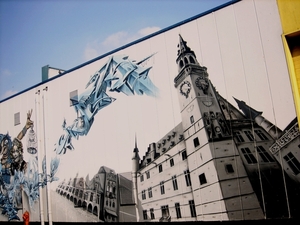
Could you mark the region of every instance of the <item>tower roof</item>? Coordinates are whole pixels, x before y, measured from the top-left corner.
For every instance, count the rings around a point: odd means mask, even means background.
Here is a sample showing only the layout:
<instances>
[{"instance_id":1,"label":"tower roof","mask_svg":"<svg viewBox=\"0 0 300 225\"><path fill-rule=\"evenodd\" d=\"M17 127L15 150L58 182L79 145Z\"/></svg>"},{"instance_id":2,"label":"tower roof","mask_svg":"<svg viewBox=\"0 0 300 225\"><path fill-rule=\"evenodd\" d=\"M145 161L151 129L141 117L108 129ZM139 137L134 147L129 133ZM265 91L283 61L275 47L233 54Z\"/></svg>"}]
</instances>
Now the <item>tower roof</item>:
<instances>
[{"instance_id":1,"label":"tower roof","mask_svg":"<svg viewBox=\"0 0 300 225\"><path fill-rule=\"evenodd\" d=\"M179 44L177 45L178 49L177 56L179 57L183 54L190 53L194 55L195 57L195 53L190 49L191 48L187 46L187 42L183 40L182 36L179 33Z\"/></svg>"},{"instance_id":2,"label":"tower roof","mask_svg":"<svg viewBox=\"0 0 300 225\"><path fill-rule=\"evenodd\" d=\"M137 139L135 134L135 147L133 151L133 154L132 159L138 159L139 161L140 158L138 153L139 151L137 145Z\"/></svg>"}]
</instances>

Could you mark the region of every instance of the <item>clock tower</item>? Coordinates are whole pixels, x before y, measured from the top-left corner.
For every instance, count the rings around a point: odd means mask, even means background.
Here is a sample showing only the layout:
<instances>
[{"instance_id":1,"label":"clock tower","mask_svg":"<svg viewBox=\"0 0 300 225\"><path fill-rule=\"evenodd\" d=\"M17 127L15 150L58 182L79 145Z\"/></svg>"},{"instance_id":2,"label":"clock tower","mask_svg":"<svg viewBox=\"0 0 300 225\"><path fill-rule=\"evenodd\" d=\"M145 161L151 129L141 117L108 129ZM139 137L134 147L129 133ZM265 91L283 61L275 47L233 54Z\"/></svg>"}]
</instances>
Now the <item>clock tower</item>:
<instances>
[{"instance_id":1,"label":"clock tower","mask_svg":"<svg viewBox=\"0 0 300 225\"><path fill-rule=\"evenodd\" d=\"M227 119L231 119L232 115L230 113L237 112L231 108L227 109L228 103L219 95L209 79L206 67L200 65L197 60L195 54L187 45L187 44L179 34L178 54L177 55L178 75L175 77L174 82L178 92L185 146L185 151L188 169L191 173L192 193L196 210L197 220L232 220L254 218L259 219L263 219L263 214L256 196L249 180L231 133L228 127ZM251 206L245 210L245 205Z\"/></svg>"},{"instance_id":2,"label":"clock tower","mask_svg":"<svg viewBox=\"0 0 300 225\"><path fill-rule=\"evenodd\" d=\"M201 119L203 124L205 127L209 141L218 140L223 138L230 137L230 132L226 125L224 116L219 104L216 91L208 77L207 68L199 64L194 53L187 45L187 44L179 34L178 54L177 55L178 74L174 80L175 86L178 90L180 106L184 130L189 128L192 124Z\"/></svg>"}]
</instances>

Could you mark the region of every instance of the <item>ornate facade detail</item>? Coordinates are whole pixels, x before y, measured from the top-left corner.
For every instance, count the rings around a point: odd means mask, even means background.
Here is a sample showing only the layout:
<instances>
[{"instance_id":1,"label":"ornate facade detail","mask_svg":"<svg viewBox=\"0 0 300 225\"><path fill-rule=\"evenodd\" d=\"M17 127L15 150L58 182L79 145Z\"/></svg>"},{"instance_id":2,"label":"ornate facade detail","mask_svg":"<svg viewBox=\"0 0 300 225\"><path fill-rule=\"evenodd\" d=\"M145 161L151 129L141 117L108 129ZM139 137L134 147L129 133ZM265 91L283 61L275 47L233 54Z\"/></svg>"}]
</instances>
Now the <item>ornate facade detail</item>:
<instances>
[{"instance_id":1,"label":"ornate facade detail","mask_svg":"<svg viewBox=\"0 0 300 225\"><path fill-rule=\"evenodd\" d=\"M276 141L270 148L270 150L272 153L273 154L277 153L280 149L297 137L300 136L299 128L297 122L294 126L283 135L282 136L282 137L277 140Z\"/></svg>"}]
</instances>

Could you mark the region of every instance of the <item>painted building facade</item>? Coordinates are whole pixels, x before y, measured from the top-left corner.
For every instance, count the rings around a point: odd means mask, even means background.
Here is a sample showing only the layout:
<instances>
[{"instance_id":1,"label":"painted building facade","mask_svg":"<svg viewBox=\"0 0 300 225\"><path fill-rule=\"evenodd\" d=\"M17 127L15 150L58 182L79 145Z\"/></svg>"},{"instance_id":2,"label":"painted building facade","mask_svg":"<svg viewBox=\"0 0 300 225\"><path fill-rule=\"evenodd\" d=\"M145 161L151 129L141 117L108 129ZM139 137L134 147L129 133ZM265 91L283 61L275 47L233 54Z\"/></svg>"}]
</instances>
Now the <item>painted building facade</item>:
<instances>
[{"instance_id":1,"label":"painted building facade","mask_svg":"<svg viewBox=\"0 0 300 225\"><path fill-rule=\"evenodd\" d=\"M282 40L283 33L287 37L290 32L297 34L299 17L292 19L295 23L289 23L289 12L297 9L297 3L292 7L288 7L280 1L243 0L232 1L121 47L74 68L43 76L43 81L0 102L1 184L0 202L2 210L0 221L21 220L24 212L29 211L31 221L50 222L67 222L133 221L132 205L125 198L132 190L135 204L136 221L157 221L244 220L278 218L294 218L297 207L295 194L299 194L299 123L298 104L294 84L294 59L287 54L287 45ZM132 173L132 187L130 181L116 174ZM98 168L112 168L115 173L110 178L106 177L107 171ZM93 174L92 180L82 178ZM122 180L124 185L114 185ZM289 24L293 24L293 30L289 30ZM135 141L134 153L131 148ZM96 221L92 216L97 212ZM66 202L61 204L63 198Z\"/></svg>"},{"instance_id":2,"label":"painted building facade","mask_svg":"<svg viewBox=\"0 0 300 225\"><path fill-rule=\"evenodd\" d=\"M174 79L181 105L182 122L156 143L150 144L148 150L142 159L136 172L137 192L140 217L142 221L180 221L245 220L271 218L298 217L299 190L299 161L298 157L299 153L300 134L296 120L292 121L290 126L285 129L285 134L277 127L261 116L262 112L257 111L248 106L242 101L235 99L240 111L223 98L216 90L208 75L207 68L199 64L194 53L183 39L180 35L177 54L178 75ZM280 155L273 156L275 145L282 142L286 140L285 146ZM133 158L133 164L140 160L137 154ZM288 192L291 198L285 197ZM280 167L280 163L284 163L284 167Z\"/></svg>"},{"instance_id":3,"label":"painted building facade","mask_svg":"<svg viewBox=\"0 0 300 225\"><path fill-rule=\"evenodd\" d=\"M84 179L83 177L79 178L78 177L71 179L67 182L64 181L59 184L56 190L57 193L65 197L73 203L75 207L79 207L98 217L103 222L125 222L136 221L132 191L132 182L120 174L116 174L115 171L106 167L102 166L94 177L90 181L88 177Z\"/></svg>"}]
</instances>

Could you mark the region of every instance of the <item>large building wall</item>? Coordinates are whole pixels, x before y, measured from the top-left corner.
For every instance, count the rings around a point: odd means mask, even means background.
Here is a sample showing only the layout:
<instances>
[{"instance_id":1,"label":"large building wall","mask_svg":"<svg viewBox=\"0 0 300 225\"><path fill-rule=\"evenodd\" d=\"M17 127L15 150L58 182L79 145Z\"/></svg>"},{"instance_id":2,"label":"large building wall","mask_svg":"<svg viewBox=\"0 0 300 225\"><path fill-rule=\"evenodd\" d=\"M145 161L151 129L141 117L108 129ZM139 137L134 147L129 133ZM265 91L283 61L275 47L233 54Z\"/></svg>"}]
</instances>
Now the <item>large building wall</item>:
<instances>
[{"instance_id":1,"label":"large building wall","mask_svg":"<svg viewBox=\"0 0 300 225\"><path fill-rule=\"evenodd\" d=\"M60 181L74 177L77 173L84 178L88 174L96 174L100 165L112 168L118 173L130 171L132 167L131 163L132 147L136 135L141 156L146 154L149 143L161 144L164 138L170 145L173 137L168 141L168 137L161 138L179 124L187 129L178 133L176 146L171 146L167 153L157 158L155 163L163 165L164 169L162 173L158 173L158 166L151 164L142 168L137 177L149 170L151 174L151 183L138 183L138 197L141 204L139 219L143 220L143 210L147 210L148 215L147 220L151 220L150 209L154 208L155 222L161 217L161 206L169 205L169 212L172 219L177 218L175 203L179 203L182 216L178 221L193 220L224 220L231 219L224 213L226 207L230 208L231 203L220 198L216 202L220 210L218 217L205 217L199 212L207 210L207 216L215 205L209 198L216 198L216 195L204 192L198 187L201 169L209 165L214 172L223 176L219 169L225 161L234 158L238 166L242 162L236 153L236 149L232 147L232 152L224 162L209 161L215 156L210 150L200 113L194 115L195 124L189 127L190 116L188 112L181 118L181 103L177 96L177 91L174 87L174 79L179 73L176 65L178 34L182 35L196 53L199 64L207 67L210 79L217 91L231 104L237 106L232 96L243 100L255 108L263 112L263 116L282 129L296 117L295 108L284 51L281 38L282 28L277 4L279 1L244 0L230 2L225 6L193 18L115 50L108 56L102 56L61 74L0 102L0 134L9 134L13 140L25 126L28 112L32 109L31 117L38 144L38 157L39 171L42 171L42 159L46 156L46 163L49 172L51 159L60 158L59 168L55 175ZM62 127L65 119L65 128L74 124L79 115L75 110L75 103L70 101L70 97L75 98L83 94L89 94L86 86L90 80L106 63L110 62L110 56L126 55L136 62L153 55L139 66L149 69L148 77L156 87L153 95L128 96L124 93L107 89L107 94L117 100L95 114L90 128L86 134L72 138L73 151L66 149L65 154L57 154L56 150L59 139L65 132ZM17 212L20 219L24 210L31 210L31 221L40 221L42 218L38 210L40 202L43 216L46 221L51 217L54 222L69 216L63 211L64 217L58 217L50 211L59 208L59 201L47 201L47 192L44 188L41 197L35 201L36 211L27 206ZM182 160L184 149L190 156L193 139L186 137L197 133L201 146L194 158ZM27 163L34 156L27 153L28 133L22 140L24 151L24 159ZM252 192L245 177L242 169L239 173L239 181L246 185L245 190L250 196ZM192 187L187 186L184 172L190 170L192 183L197 184L193 194ZM189 203L192 199L200 210L196 217L192 217ZM181 194L174 192L171 179L171 175L176 175ZM220 190L227 182L223 181L212 185L213 190ZM160 181L165 181L165 193L162 199L160 194ZM47 183L48 190L55 190L59 182ZM153 202L148 197L148 188L153 185ZM176 173L170 167L170 158L174 158ZM198 202L195 194L205 200L205 205ZM142 190L146 190L147 199L141 199ZM232 194L221 191L221 195L228 196ZM1 215L0 220L7 220L7 216ZM186 138L186 142L179 138L181 134ZM199 167L205 160L208 162L203 167ZM79 221L74 218L68 218L70 223L72 220ZM168 204L168 199L172 199L172 203ZM255 209L256 205L248 207Z\"/></svg>"}]
</instances>

